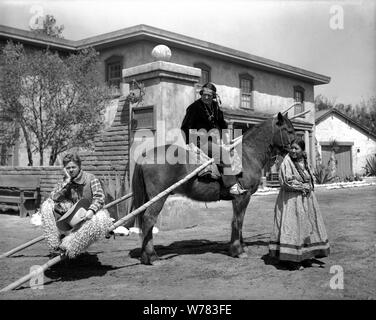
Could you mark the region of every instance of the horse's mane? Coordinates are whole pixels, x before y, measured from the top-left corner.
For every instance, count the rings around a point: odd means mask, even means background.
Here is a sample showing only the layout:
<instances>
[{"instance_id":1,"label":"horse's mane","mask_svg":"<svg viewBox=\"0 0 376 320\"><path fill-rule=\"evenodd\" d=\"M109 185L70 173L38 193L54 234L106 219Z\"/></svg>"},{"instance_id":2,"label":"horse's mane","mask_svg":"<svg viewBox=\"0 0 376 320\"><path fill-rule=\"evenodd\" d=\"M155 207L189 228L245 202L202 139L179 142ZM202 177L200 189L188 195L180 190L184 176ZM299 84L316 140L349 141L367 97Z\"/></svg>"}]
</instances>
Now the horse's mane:
<instances>
[{"instance_id":1,"label":"horse's mane","mask_svg":"<svg viewBox=\"0 0 376 320\"><path fill-rule=\"evenodd\" d=\"M268 131L269 133L269 124L271 124L272 120L272 118L268 119L267 119L251 128L246 131L243 135L243 141L257 140L256 139L261 133L264 138L268 137L267 136Z\"/></svg>"}]
</instances>

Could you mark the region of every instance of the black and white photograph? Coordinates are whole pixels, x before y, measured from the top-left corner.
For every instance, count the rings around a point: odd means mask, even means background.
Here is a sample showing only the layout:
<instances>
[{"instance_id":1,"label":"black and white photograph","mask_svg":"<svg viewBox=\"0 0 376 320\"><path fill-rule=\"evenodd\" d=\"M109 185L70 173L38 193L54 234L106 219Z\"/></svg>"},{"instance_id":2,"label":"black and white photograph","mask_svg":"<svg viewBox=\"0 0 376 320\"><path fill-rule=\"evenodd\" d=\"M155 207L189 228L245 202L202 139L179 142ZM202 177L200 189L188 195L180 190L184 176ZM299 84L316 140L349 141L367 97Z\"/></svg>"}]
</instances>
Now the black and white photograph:
<instances>
[{"instance_id":1,"label":"black and white photograph","mask_svg":"<svg viewBox=\"0 0 376 320\"><path fill-rule=\"evenodd\" d=\"M372 1L318 1L110 0L0 0L0 300L119 300L137 303L136 317L193 318L197 316L230 317L237 314L236 301L265 300L376 300L376 3Z\"/></svg>"}]
</instances>

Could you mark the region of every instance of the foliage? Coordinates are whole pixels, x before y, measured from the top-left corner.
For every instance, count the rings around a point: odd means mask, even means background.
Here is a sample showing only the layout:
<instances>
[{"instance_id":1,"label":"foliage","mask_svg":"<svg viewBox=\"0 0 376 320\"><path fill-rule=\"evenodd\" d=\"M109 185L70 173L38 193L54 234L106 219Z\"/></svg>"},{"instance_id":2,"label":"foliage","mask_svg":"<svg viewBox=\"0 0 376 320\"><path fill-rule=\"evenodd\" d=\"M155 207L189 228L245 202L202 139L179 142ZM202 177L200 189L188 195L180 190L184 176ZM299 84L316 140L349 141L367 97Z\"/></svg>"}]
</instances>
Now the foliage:
<instances>
[{"instance_id":1,"label":"foliage","mask_svg":"<svg viewBox=\"0 0 376 320\"><path fill-rule=\"evenodd\" d=\"M86 49L63 58L49 50L26 52L22 45L15 45L9 42L4 48L1 56L3 63L3 77L0 81L0 112L9 115L22 130L28 150L29 158L29 165L32 165L31 147L40 154L40 165L43 165L44 150L50 150L49 165L54 165L58 155L74 147L91 147L96 133L102 128L102 115L106 104L110 98L108 89L100 79L97 64L97 54L94 49Z\"/></svg>"},{"instance_id":2,"label":"foliage","mask_svg":"<svg viewBox=\"0 0 376 320\"><path fill-rule=\"evenodd\" d=\"M360 174L356 174L354 175L349 175L344 177L343 180L345 182L361 181L363 180L362 176Z\"/></svg>"},{"instance_id":3,"label":"foliage","mask_svg":"<svg viewBox=\"0 0 376 320\"><path fill-rule=\"evenodd\" d=\"M43 24L42 28L31 30L34 32L40 34L46 35L52 37L59 38L63 38L62 33L64 29L64 25L57 26L55 17L52 15L46 14L43 18Z\"/></svg>"},{"instance_id":4,"label":"foliage","mask_svg":"<svg viewBox=\"0 0 376 320\"><path fill-rule=\"evenodd\" d=\"M369 158L366 160L366 164L364 168L366 172L366 176L376 176L376 156L372 156L374 157Z\"/></svg>"},{"instance_id":5,"label":"foliage","mask_svg":"<svg viewBox=\"0 0 376 320\"><path fill-rule=\"evenodd\" d=\"M320 94L321 95L316 96L314 100L315 104L315 107L316 111L325 110L330 109L335 107L335 99L331 100L330 100L326 97Z\"/></svg>"},{"instance_id":6,"label":"foliage","mask_svg":"<svg viewBox=\"0 0 376 320\"><path fill-rule=\"evenodd\" d=\"M325 167L325 166L321 164L317 166L313 172L313 174L315 178L317 184L324 184L334 182L335 177L331 175L329 168Z\"/></svg>"}]
</instances>

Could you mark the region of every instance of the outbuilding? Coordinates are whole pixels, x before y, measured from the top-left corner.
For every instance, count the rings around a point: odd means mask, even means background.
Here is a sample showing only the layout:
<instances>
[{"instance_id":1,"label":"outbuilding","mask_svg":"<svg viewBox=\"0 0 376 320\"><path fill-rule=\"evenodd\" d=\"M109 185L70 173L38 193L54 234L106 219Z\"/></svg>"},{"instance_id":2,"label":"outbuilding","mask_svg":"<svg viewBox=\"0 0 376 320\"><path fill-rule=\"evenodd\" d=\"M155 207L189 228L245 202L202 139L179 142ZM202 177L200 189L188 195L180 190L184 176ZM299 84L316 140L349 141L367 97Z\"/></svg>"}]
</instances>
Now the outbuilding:
<instances>
[{"instance_id":1,"label":"outbuilding","mask_svg":"<svg viewBox=\"0 0 376 320\"><path fill-rule=\"evenodd\" d=\"M315 132L318 145L318 151L320 155L322 164L327 167L332 151L334 151L337 165L337 175L342 178L357 174L364 174L367 159L376 155L376 135L372 133L370 129L355 121L342 112L335 108L317 111L315 123L316 127Z\"/></svg>"}]
</instances>

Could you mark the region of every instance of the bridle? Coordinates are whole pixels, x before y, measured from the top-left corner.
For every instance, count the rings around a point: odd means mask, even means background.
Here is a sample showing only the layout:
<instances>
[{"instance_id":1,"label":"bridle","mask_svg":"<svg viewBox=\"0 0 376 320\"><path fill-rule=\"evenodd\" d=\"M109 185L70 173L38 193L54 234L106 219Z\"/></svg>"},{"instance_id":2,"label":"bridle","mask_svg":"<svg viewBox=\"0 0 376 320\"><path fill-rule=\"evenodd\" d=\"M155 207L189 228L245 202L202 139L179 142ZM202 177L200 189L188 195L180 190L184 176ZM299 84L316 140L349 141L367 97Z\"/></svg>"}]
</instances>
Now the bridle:
<instances>
[{"instance_id":1,"label":"bridle","mask_svg":"<svg viewBox=\"0 0 376 320\"><path fill-rule=\"evenodd\" d=\"M288 148L291 144L291 141L289 136L287 133L287 138L288 142L289 143L285 144L282 133L282 128L280 127L278 128L281 140L283 150L288 150ZM273 119L272 122L272 139L270 144L270 148L272 151L273 147L273 141L275 128L276 122L277 121ZM277 158L278 154L276 155L271 157L272 160Z\"/></svg>"}]
</instances>

